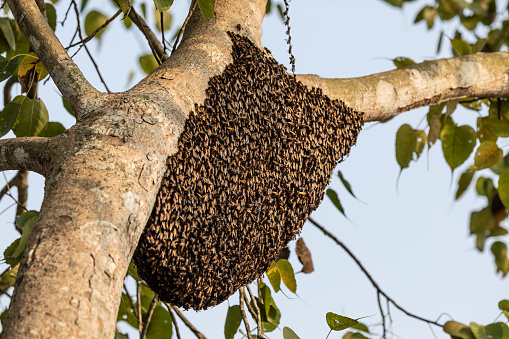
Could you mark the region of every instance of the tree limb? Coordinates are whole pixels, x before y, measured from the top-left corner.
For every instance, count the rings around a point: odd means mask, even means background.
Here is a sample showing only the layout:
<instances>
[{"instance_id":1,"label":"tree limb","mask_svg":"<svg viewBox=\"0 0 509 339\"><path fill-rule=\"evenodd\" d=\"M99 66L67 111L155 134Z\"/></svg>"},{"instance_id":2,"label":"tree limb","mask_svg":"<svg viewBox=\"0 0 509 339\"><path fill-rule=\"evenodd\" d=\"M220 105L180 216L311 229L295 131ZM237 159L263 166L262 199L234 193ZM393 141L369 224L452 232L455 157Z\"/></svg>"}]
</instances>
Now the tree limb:
<instances>
[{"instance_id":1,"label":"tree limb","mask_svg":"<svg viewBox=\"0 0 509 339\"><path fill-rule=\"evenodd\" d=\"M131 7L128 15L131 20L140 30L147 40L152 51L157 60L163 61L167 59L168 55L165 53L164 48L159 40L152 30L148 26L143 18L135 11L134 7Z\"/></svg>"},{"instance_id":2,"label":"tree limb","mask_svg":"<svg viewBox=\"0 0 509 339\"><path fill-rule=\"evenodd\" d=\"M365 121L378 121L418 107L438 104L442 102L470 97L485 98L509 98L509 52L499 52L495 53L479 53L452 58L429 61L394 70L358 78L342 79L328 79L313 75L297 75L298 80L311 87L320 87L332 99L340 99L352 108L365 113Z\"/></svg>"},{"instance_id":3,"label":"tree limb","mask_svg":"<svg viewBox=\"0 0 509 339\"><path fill-rule=\"evenodd\" d=\"M33 171L45 176L49 169L51 162L51 155L54 150L50 150L50 138L34 137L25 137L21 138L0 139L0 171L11 170L26 170Z\"/></svg>"},{"instance_id":4,"label":"tree limb","mask_svg":"<svg viewBox=\"0 0 509 339\"><path fill-rule=\"evenodd\" d=\"M72 59L69 56L41 13L35 1L31 0L8 0L9 6L21 30L29 42L32 48L48 71L56 85L77 116L78 117L80 113L87 105L87 101L98 96L99 92L89 83Z\"/></svg>"}]
</instances>

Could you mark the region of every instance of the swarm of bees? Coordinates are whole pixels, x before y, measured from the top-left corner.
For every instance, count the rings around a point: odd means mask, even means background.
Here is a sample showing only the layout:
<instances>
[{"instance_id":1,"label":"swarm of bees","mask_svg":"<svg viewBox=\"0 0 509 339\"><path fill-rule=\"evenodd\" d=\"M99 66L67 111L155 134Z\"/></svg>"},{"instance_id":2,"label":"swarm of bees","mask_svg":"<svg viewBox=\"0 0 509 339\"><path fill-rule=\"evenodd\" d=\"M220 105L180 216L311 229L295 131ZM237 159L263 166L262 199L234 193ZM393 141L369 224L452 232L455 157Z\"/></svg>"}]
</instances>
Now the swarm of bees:
<instances>
[{"instance_id":1,"label":"swarm of bees","mask_svg":"<svg viewBox=\"0 0 509 339\"><path fill-rule=\"evenodd\" d=\"M191 113L180 136L177 153L168 158L167 169L152 214L134 255L139 274L159 296L161 300L183 308L205 309L222 302L240 287L250 283L264 272L279 253L300 231L309 214L319 206L334 167L348 154L363 124L363 115L348 108L340 101L328 99L320 89L309 89L299 82L274 60L269 51L260 50L247 38L229 32L233 45L233 63L227 66L223 74L210 79L206 101Z\"/></svg>"}]
</instances>

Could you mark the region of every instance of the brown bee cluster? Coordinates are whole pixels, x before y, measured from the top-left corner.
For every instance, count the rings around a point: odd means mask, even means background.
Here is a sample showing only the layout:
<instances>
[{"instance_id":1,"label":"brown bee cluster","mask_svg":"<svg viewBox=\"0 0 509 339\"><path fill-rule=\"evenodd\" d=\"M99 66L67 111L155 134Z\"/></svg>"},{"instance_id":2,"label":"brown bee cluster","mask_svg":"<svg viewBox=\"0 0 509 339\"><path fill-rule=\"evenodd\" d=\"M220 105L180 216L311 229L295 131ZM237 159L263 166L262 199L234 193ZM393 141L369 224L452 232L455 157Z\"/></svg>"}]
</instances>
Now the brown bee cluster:
<instances>
[{"instance_id":1,"label":"brown bee cluster","mask_svg":"<svg viewBox=\"0 0 509 339\"><path fill-rule=\"evenodd\" d=\"M310 213L318 207L335 165L348 154L363 124L363 116L336 100L331 100L318 89L309 89L299 82L274 60L268 52L260 50L246 38L230 33L233 44L233 61L222 74L210 80L205 103L192 112L179 139L178 152L168 159L168 167L151 217L133 257L139 274L159 296L162 300L184 308L203 309L221 303L241 286L248 284L264 272L286 244L298 234Z\"/></svg>"}]
</instances>

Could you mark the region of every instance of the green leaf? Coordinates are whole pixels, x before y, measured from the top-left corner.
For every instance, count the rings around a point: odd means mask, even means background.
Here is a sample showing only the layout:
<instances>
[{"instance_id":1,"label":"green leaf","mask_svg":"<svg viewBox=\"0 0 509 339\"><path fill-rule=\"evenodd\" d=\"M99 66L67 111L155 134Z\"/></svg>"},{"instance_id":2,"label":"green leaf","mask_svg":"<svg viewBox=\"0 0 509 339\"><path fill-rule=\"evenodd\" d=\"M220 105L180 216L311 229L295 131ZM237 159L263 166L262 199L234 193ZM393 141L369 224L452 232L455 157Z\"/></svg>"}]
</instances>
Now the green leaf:
<instances>
[{"instance_id":1,"label":"green leaf","mask_svg":"<svg viewBox=\"0 0 509 339\"><path fill-rule=\"evenodd\" d=\"M462 174L458 182L458 187L455 198L457 200L462 196L469 186L474 176L474 172L467 171Z\"/></svg>"},{"instance_id":2,"label":"green leaf","mask_svg":"<svg viewBox=\"0 0 509 339\"><path fill-rule=\"evenodd\" d=\"M85 32L87 36L91 35L94 31L104 24L108 19L108 17L100 12L95 10L89 12L85 18ZM104 28L94 36L99 39L100 39L102 34L103 33L105 28Z\"/></svg>"},{"instance_id":3,"label":"green leaf","mask_svg":"<svg viewBox=\"0 0 509 339\"><path fill-rule=\"evenodd\" d=\"M40 81L46 77L49 74L35 53L32 52L24 56L20 63L18 67L18 71L17 72L18 78L23 77L29 77L28 81L30 82L30 88L32 82L36 81ZM34 75L37 74L37 79ZM34 72L35 70L35 74L30 72Z\"/></svg>"},{"instance_id":4,"label":"green leaf","mask_svg":"<svg viewBox=\"0 0 509 339\"><path fill-rule=\"evenodd\" d=\"M500 175L498 185L498 190L500 198L505 207L508 208L509 206L509 168L506 168Z\"/></svg>"},{"instance_id":5,"label":"green leaf","mask_svg":"<svg viewBox=\"0 0 509 339\"><path fill-rule=\"evenodd\" d=\"M116 332L115 335L114 339L129 339L129 336L126 334L121 334L123 333Z\"/></svg>"},{"instance_id":6,"label":"green leaf","mask_svg":"<svg viewBox=\"0 0 509 339\"><path fill-rule=\"evenodd\" d=\"M502 159L503 155L502 151L495 142L482 142L475 152L474 164L473 169L477 171L482 169L491 167L497 163Z\"/></svg>"},{"instance_id":7,"label":"green leaf","mask_svg":"<svg viewBox=\"0 0 509 339\"><path fill-rule=\"evenodd\" d=\"M82 0L80 10L82 13L83 11L86 6L88 2L88 0Z\"/></svg>"},{"instance_id":8,"label":"green leaf","mask_svg":"<svg viewBox=\"0 0 509 339\"><path fill-rule=\"evenodd\" d=\"M64 126L61 123L57 122L48 122L46 126L44 128L38 135L38 136L43 137L53 137L58 135L62 133L66 130Z\"/></svg>"},{"instance_id":9,"label":"green leaf","mask_svg":"<svg viewBox=\"0 0 509 339\"><path fill-rule=\"evenodd\" d=\"M437 115L432 115L430 118L429 125L428 138L427 136L428 143L428 147L430 147L438 140L440 133L441 125L440 120Z\"/></svg>"},{"instance_id":10,"label":"green leaf","mask_svg":"<svg viewBox=\"0 0 509 339\"><path fill-rule=\"evenodd\" d=\"M398 7L402 7L404 1L402 0L383 0L387 3L393 6Z\"/></svg>"},{"instance_id":11,"label":"green leaf","mask_svg":"<svg viewBox=\"0 0 509 339\"><path fill-rule=\"evenodd\" d=\"M154 16L156 24L156 27L159 32L162 32L163 27L161 25L161 14L162 12L163 19L164 31L166 31L170 29L172 24L172 15L169 11L165 11L161 12L157 10L154 10Z\"/></svg>"},{"instance_id":12,"label":"green leaf","mask_svg":"<svg viewBox=\"0 0 509 339\"><path fill-rule=\"evenodd\" d=\"M347 332L343 337L343 339L369 339L360 333L352 332Z\"/></svg>"},{"instance_id":13,"label":"green leaf","mask_svg":"<svg viewBox=\"0 0 509 339\"><path fill-rule=\"evenodd\" d=\"M48 122L49 117L47 109L41 99L32 99L22 96L18 96L13 99L12 104L19 104L19 111L16 123L15 124L12 129L14 133L17 137L32 136L37 136L44 128Z\"/></svg>"},{"instance_id":14,"label":"green leaf","mask_svg":"<svg viewBox=\"0 0 509 339\"><path fill-rule=\"evenodd\" d=\"M415 160L420 156L426 143L426 135L424 131L420 130L414 130L409 124L403 124L399 129L396 136L396 155L397 161L401 169L407 168L409 164L414 158L415 153Z\"/></svg>"},{"instance_id":15,"label":"green leaf","mask_svg":"<svg viewBox=\"0 0 509 339\"><path fill-rule=\"evenodd\" d=\"M491 178L481 177L479 177L476 183L476 192L480 195L485 196L487 197L489 201L491 201L497 192Z\"/></svg>"},{"instance_id":16,"label":"green leaf","mask_svg":"<svg viewBox=\"0 0 509 339\"><path fill-rule=\"evenodd\" d=\"M296 293L297 286L293 268L292 267L290 263L285 259L280 259L276 264L282 280L285 285L291 292Z\"/></svg>"},{"instance_id":17,"label":"green leaf","mask_svg":"<svg viewBox=\"0 0 509 339\"><path fill-rule=\"evenodd\" d=\"M214 0L198 0L198 4L202 13L203 17L206 19L212 18L214 15L214 9L213 4Z\"/></svg>"},{"instance_id":18,"label":"green leaf","mask_svg":"<svg viewBox=\"0 0 509 339\"><path fill-rule=\"evenodd\" d=\"M270 305L274 303L271 294L270 288L266 285L262 283L262 284L259 285L259 289L260 289L263 302L263 306L262 311L264 311L266 316L269 316L270 309Z\"/></svg>"},{"instance_id":19,"label":"green leaf","mask_svg":"<svg viewBox=\"0 0 509 339\"><path fill-rule=\"evenodd\" d=\"M52 30L55 31L56 29L57 20L57 16L55 8L53 5L53 4L46 2L46 12L48 23Z\"/></svg>"},{"instance_id":20,"label":"green leaf","mask_svg":"<svg viewBox=\"0 0 509 339\"><path fill-rule=\"evenodd\" d=\"M466 125L458 127L456 124L452 123L450 117L441 132L442 147L444 156L452 171L463 163L471 154L475 146L476 136L475 132L471 127Z\"/></svg>"},{"instance_id":21,"label":"green leaf","mask_svg":"<svg viewBox=\"0 0 509 339\"><path fill-rule=\"evenodd\" d=\"M467 55L472 53L472 46L469 45L465 40L461 39L451 39L451 45L453 49L453 54L456 56Z\"/></svg>"},{"instance_id":22,"label":"green leaf","mask_svg":"<svg viewBox=\"0 0 509 339\"><path fill-rule=\"evenodd\" d=\"M326 194L333 203L338 210L345 216L346 216L344 209L341 204L341 203L337 194L334 190L330 189L326 189Z\"/></svg>"},{"instance_id":23,"label":"green leaf","mask_svg":"<svg viewBox=\"0 0 509 339\"><path fill-rule=\"evenodd\" d=\"M154 3L157 11L161 12L165 12L166 11L172 6L173 2L173 0L154 0Z\"/></svg>"},{"instance_id":24,"label":"green leaf","mask_svg":"<svg viewBox=\"0 0 509 339\"><path fill-rule=\"evenodd\" d=\"M398 57L392 60L394 64L397 68L400 68L412 65L416 64L415 63L413 60L406 57Z\"/></svg>"},{"instance_id":25,"label":"green leaf","mask_svg":"<svg viewBox=\"0 0 509 339\"><path fill-rule=\"evenodd\" d=\"M12 267L14 267L19 264L19 263L21 259L21 255L17 257L12 256L14 252L18 246L20 242L21 238L18 238L12 243L7 247L3 254L5 262Z\"/></svg>"},{"instance_id":26,"label":"green leaf","mask_svg":"<svg viewBox=\"0 0 509 339\"><path fill-rule=\"evenodd\" d=\"M330 312L329 311L326 315L326 320L328 325L331 330L338 331L351 327L359 323L358 322L357 320L353 319Z\"/></svg>"},{"instance_id":27,"label":"green leaf","mask_svg":"<svg viewBox=\"0 0 509 339\"><path fill-rule=\"evenodd\" d=\"M275 261L274 260L269 268L266 273L269 280L273 288L276 293L280 290L281 278L278 268Z\"/></svg>"},{"instance_id":28,"label":"green leaf","mask_svg":"<svg viewBox=\"0 0 509 339\"><path fill-rule=\"evenodd\" d=\"M500 301L498 305L500 310L505 311L509 311L509 300L503 300L501 301Z\"/></svg>"},{"instance_id":29,"label":"green leaf","mask_svg":"<svg viewBox=\"0 0 509 339\"><path fill-rule=\"evenodd\" d=\"M8 18L0 18L0 32L1 30L3 36L7 42L11 50L15 50L16 48L16 39L11 25Z\"/></svg>"},{"instance_id":30,"label":"green leaf","mask_svg":"<svg viewBox=\"0 0 509 339\"><path fill-rule=\"evenodd\" d=\"M153 54L149 54L142 56L139 58L139 62L142 69L147 75L151 73L153 71L158 67L158 64Z\"/></svg>"},{"instance_id":31,"label":"green leaf","mask_svg":"<svg viewBox=\"0 0 509 339\"><path fill-rule=\"evenodd\" d=\"M498 241L494 243L493 242L491 249L491 251L495 257L495 262L497 269L497 273L501 272L503 276L506 276L509 271L509 259L507 256L507 247L505 243Z\"/></svg>"},{"instance_id":32,"label":"green leaf","mask_svg":"<svg viewBox=\"0 0 509 339\"><path fill-rule=\"evenodd\" d=\"M342 171L338 171L338 176L340 179L342 183L349 193L355 198L357 198L353 192L351 185L344 177L341 172Z\"/></svg>"},{"instance_id":33,"label":"green leaf","mask_svg":"<svg viewBox=\"0 0 509 339\"><path fill-rule=\"evenodd\" d=\"M5 80L12 76L14 72L18 66L21 59L21 56L18 55L10 59L7 59L1 56L0 57L0 82Z\"/></svg>"},{"instance_id":34,"label":"green leaf","mask_svg":"<svg viewBox=\"0 0 509 339\"><path fill-rule=\"evenodd\" d=\"M478 39L476 43L472 46L472 53L474 53L481 52L484 47L486 44L488 40L487 38L481 38L483 39Z\"/></svg>"},{"instance_id":35,"label":"green leaf","mask_svg":"<svg viewBox=\"0 0 509 339\"><path fill-rule=\"evenodd\" d=\"M496 174L500 175L504 170L504 169L509 167L509 154L508 154L502 158L497 164L493 165L490 169Z\"/></svg>"},{"instance_id":36,"label":"green leaf","mask_svg":"<svg viewBox=\"0 0 509 339\"><path fill-rule=\"evenodd\" d=\"M147 332L147 339L162 339L171 338L172 334L172 320L171 316L168 311L159 304L155 307Z\"/></svg>"},{"instance_id":37,"label":"green leaf","mask_svg":"<svg viewBox=\"0 0 509 339\"><path fill-rule=\"evenodd\" d=\"M225 339L233 339L242 321L242 318L239 305L235 305L230 307L229 307L226 318L225 326L224 327L224 331Z\"/></svg>"},{"instance_id":38,"label":"green leaf","mask_svg":"<svg viewBox=\"0 0 509 339\"><path fill-rule=\"evenodd\" d=\"M433 27L435 18L439 10L430 6L425 6L417 15L414 21L416 23L424 20L427 24L427 28L430 29Z\"/></svg>"},{"instance_id":39,"label":"green leaf","mask_svg":"<svg viewBox=\"0 0 509 339\"><path fill-rule=\"evenodd\" d=\"M288 327L284 327L283 330L283 338L286 339L300 339L298 335L291 329Z\"/></svg>"},{"instance_id":40,"label":"green leaf","mask_svg":"<svg viewBox=\"0 0 509 339\"><path fill-rule=\"evenodd\" d=\"M443 328L444 332L451 335L453 338L464 339L476 339L471 329L471 328L466 325L453 321L448 321L444 324Z\"/></svg>"},{"instance_id":41,"label":"green leaf","mask_svg":"<svg viewBox=\"0 0 509 339\"><path fill-rule=\"evenodd\" d=\"M16 226L21 228L25 227L26 222L33 218L37 218L39 214L39 212L34 210L30 210L25 212L20 215L15 217L15 224Z\"/></svg>"},{"instance_id":42,"label":"green leaf","mask_svg":"<svg viewBox=\"0 0 509 339\"><path fill-rule=\"evenodd\" d=\"M70 106L66 101L64 97L62 96L63 105L67 112L73 116L74 118L74 114L71 107Z\"/></svg>"},{"instance_id":43,"label":"green leaf","mask_svg":"<svg viewBox=\"0 0 509 339\"><path fill-rule=\"evenodd\" d=\"M38 214L37 212L37 216L34 216L24 222L23 227L23 232L17 247L16 247L11 255L11 257L16 258L20 257L23 252L25 248L29 238L36 224L37 218L38 218ZM33 212L35 211L33 211L28 211L24 213Z\"/></svg>"},{"instance_id":44,"label":"green leaf","mask_svg":"<svg viewBox=\"0 0 509 339\"><path fill-rule=\"evenodd\" d=\"M354 329L366 332L366 333L370 333L369 329L368 328L365 324L359 322L359 323L353 326L352 325L352 329Z\"/></svg>"},{"instance_id":45,"label":"green leaf","mask_svg":"<svg viewBox=\"0 0 509 339\"><path fill-rule=\"evenodd\" d=\"M11 102L6 106L0 114L0 137L1 137L8 133L12 128L16 122L21 105L16 103Z\"/></svg>"}]
</instances>

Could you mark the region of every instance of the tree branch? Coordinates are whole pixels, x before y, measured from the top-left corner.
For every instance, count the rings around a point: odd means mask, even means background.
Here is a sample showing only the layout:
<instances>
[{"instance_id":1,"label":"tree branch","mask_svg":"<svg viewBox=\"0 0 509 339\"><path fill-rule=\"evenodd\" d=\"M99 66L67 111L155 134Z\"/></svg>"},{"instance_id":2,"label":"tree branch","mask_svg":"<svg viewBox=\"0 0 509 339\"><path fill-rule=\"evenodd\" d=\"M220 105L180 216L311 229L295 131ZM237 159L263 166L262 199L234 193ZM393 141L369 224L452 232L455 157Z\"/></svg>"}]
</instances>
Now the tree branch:
<instances>
[{"instance_id":1,"label":"tree branch","mask_svg":"<svg viewBox=\"0 0 509 339\"><path fill-rule=\"evenodd\" d=\"M56 85L77 116L78 117L87 104L87 100L97 97L99 93L88 81L81 72L77 66L69 56L41 13L35 1L31 0L8 0L9 6L21 30L29 42L32 48L48 71Z\"/></svg>"},{"instance_id":2,"label":"tree branch","mask_svg":"<svg viewBox=\"0 0 509 339\"><path fill-rule=\"evenodd\" d=\"M150 325L151 319L153 315L156 306L159 299L157 294L155 294L153 299L150 304L149 308L147 312L147 318L145 324L143 325L143 329L140 335L140 339L146 339L147 337L147 332Z\"/></svg>"},{"instance_id":3,"label":"tree branch","mask_svg":"<svg viewBox=\"0 0 509 339\"><path fill-rule=\"evenodd\" d=\"M140 30L143 34L147 40L152 51L157 60L163 61L167 59L169 56L165 53L164 48L161 43L153 32L148 26L143 18L135 11L134 7L131 7L128 16L132 21Z\"/></svg>"},{"instance_id":4,"label":"tree branch","mask_svg":"<svg viewBox=\"0 0 509 339\"><path fill-rule=\"evenodd\" d=\"M251 338L251 330L250 328L248 319L245 311L244 304L245 298L246 300L245 294L244 287L241 287L239 290L239 298L240 310L243 321L245 325L246 330L246 334L248 338Z\"/></svg>"},{"instance_id":5,"label":"tree branch","mask_svg":"<svg viewBox=\"0 0 509 339\"><path fill-rule=\"evenodd\" d=\"M308 221L310 222L319 229L327 236L335 242L355 261L358 266L375 288L379 294L383 295L385 298L397 308L408 316L425 322L440 327L444 326L435 321L429 320L416 315L409 312L407 310L400 306L381 289L377 283L369 273L366 268L362 265L358 258L353 254L347 246L336 237L319 224L312 218L308 217ZM381 309L382 313L384 311Z\"/></svg>"},{"instance_id":6,"label":"tree branch","mask_svg":"<svg viewBox=\"0 0 509 339\"><path fill-rule=\"evenodd\" d=\"M352 108L365 113L365 121L375 121L384 119L419 107L438 104L442 102L470 97L487 98L509 98L509 52L498 52L496 53L479 53L453 58L430 61L394 70L358 78L342 79L328 79L313 75L297 75L298 80L311 87L320 87L332 99L340 99Z\"/></svg>"},{"instance_id":7,"label":"tree branch","mask_svg":"<svg viewBox=\"0 0 509 339\"><path fill-rule=\"evenodd\" d=\"M206 339L206 337L192 325L189 321L182 313L178 308L169 304L165 303L168 308L170 308L170 307L176 312L179 317L185 324L195 335L198 339Z\"/></svg>"},{"instance_id":8,"label":"tree branch","mask_svg":"<svg viewBox=\"0 0 509 339\"><path fill-rule=\"evenodd\" d=\"M0 171L11 170L26 170L33 171L45 176L48 171L51 164L51 155L53 150L50 149L50 138L34 137L26 137L22 138L0 139Z\"/></svg>"},{"instance_id":9,"label":"tree branch","mask_svg":"<svg viewBox=\"0 0 509 339\"><path fill-rule=\"evenodd\" d=\"M166 303L164 304L168 307L168 311L172 320L173 324L174 325L177 338L177 339L181 339L180 331L177 323L176 318L172 310L172 308L170 304Z\"/></svg>"}]
</instances>

